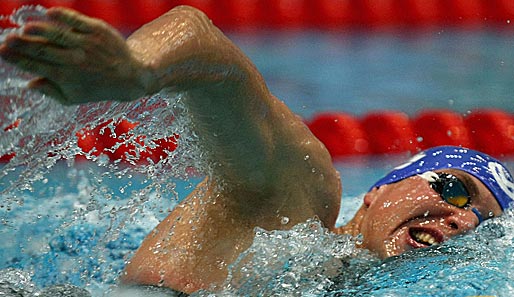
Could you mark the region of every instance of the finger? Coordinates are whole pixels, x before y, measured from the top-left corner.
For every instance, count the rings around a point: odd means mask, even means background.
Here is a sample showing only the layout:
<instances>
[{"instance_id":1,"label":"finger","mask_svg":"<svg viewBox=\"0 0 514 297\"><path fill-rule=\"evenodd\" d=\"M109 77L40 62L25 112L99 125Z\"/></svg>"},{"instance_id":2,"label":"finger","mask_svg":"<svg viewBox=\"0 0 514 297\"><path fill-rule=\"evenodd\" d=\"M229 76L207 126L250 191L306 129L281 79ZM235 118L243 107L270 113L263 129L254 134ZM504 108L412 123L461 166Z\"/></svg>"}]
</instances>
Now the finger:
<instances>
[{"instance_id":1,"label":"finger","mask_svg":"<svg viewBox=\"0 0 514 297\"><path fill-rule=\"evenodd\" d=\"M46 39L40 37L20 36L13 35L8 37L6 40L6 45L14 51L25 56L59 65L70 64L79 64L84 62L85 58L85 51L81 48L63 48L49 44Z\"/></svg>"},{"instance_id":2,"label":"finger","mask_svg":"<svg viewBox=\"0 0 514 297\"><path fill-rule=\"evenodd\" d=\"M76 11L70 9L59 7L47 9L47 16L51 19L56 21L61 22L82 33L89 33L93 32L95 27L99 24L100 21L83 15Z\"/></svg>"},{"instance_id":3,"label":"finger","mask_svg":"<svg viewBox=\"0 0 514 297\"><path fill-rule=\"evenodd\" d=\"M49 62L55 64L62 65L66 63L70 58L77 58L72 56L73 50L68 50L53 46L48 44L46 40L40 37L15 36L11 36L6 39L6 44L11 50L16 52L17 54L43 61Z\"/></svg>"},{"instance_id":4,"label":"finger","mask_svg":"<svg viewBox=\"0 0 514 297\"><path fill-rule=\"evenodd\" d=\"M35 22L27 25L24 30L24 34L31 36L35 36L44 38L58 46L65 47L74 47L78 46L83 43L83 35L75 32L69 27L65 26L57 26L52 24L40 22Z\"/></svg>"},{"instance_id":5,"label":"finger","mask_svg":"<svg viewBox=\"0 0 514 297\"><path fill-rule=\"evenodd\" d=\"M1 57L6 61L14 65L23 70L37 75L44 76L50 78L58 78L59 72L62 67L61 65L57 65L43 61L28 57L17 52L2 49L1 47L0 53Z\"/></svg>"},{"instance_id":6,"label":"finger","mask_svg":"<svg viewBox=\"0 0 514 297\"><path fill-rule=\"evenodd\" d=\"M62 104L66 105L70 105L71 103L62 93L60 89L54 84L49 80L45 78L36 78L29 82L28 87L30 89L51 97Z\"/></svg>"}]
</instances>

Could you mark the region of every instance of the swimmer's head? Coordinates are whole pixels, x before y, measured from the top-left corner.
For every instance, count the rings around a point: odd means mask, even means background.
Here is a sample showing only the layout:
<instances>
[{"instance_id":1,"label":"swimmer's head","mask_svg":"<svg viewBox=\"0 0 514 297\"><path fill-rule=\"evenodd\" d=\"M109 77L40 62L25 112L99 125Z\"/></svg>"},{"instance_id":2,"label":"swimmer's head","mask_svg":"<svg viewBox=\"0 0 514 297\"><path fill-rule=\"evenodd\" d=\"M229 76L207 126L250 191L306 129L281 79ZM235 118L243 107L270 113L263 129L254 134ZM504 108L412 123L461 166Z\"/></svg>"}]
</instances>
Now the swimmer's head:
<instances>
[{"instance_id":1,"label":"swimmer's head","mask_svg":"<svg viewBox=\"0 0 514 297\"><path fill-rule=\"evenodd\" d=\"M514 183L513 178L506 167L499 161L486 154L473 150L460 147L450 146L439 146L419 153L413 157L406 163L397 167L392 171L373 185L372 189L380 186L393 183L415 175L425 176L436 170L452 169L466 172L479 179L491 192L502 209L503 210L509 208L514 200Z\"/></svg>"},{"instance_id":2,"label":"swimmer's head","mask_svg":"<svg viewBox=\"0 0 514 297\"><path fill-rule=\"evenodd\" d=\"M514 181L506 167L497 160L485 154L473 150L450 146L443 146L430 149L415 155L410 161L398 167L374 184L364 198L364 203L352 220L338 231L345 233L360 234L364 237L361 246L377 253L380 257L384 258L400 254L411 249L426 247L440 243L454 236L468 232L474 229L485 219L501 215L504 210L510 207L514 199Z\"/></svg>"}]
</instances>

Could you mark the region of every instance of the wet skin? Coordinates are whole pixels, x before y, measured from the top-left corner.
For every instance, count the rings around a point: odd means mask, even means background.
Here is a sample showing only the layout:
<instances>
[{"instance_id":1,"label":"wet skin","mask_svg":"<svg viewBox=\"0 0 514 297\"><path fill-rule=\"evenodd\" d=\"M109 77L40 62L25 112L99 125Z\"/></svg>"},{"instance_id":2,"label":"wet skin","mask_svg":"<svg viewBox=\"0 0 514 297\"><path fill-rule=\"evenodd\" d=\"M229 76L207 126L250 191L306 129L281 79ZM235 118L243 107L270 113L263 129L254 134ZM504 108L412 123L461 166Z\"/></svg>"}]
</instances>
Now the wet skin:
<instances>
[{"instance_id":1,"label":"wet skin","mask_svg":"<svg viewBox=\"0 0 514 297\"><path fill-rule=\"evenodd\" d=\"M210 178L185 199L148 236L126 266L120 278L122 282L133 284L161 285L185 292L192 292L224 282L228 271L227 267L252 243L255 226L270 230L288 229L315 216L329 228L335 225L340 204L341 190L340 178L325 147L312 134L300 118L288 109L286 105L271 94L258 70L244 53L235 45L201 12L191 7L180 6L145 25L125 40L120 33L106 23L64 8L53 8L46 11L50 22L41 21L29 23L19 35L10 34L0 46L0 57L9 62L37 76L28 86L68 105L107 100L128 101L163 91L173 98L176 93L187 95L182 102L188 108L196 133L201 137L204 160L216 164L209 173ZM283 218L288 218L288 224L283 224Z\"/></svg>"},{"instance_id":2,"label":"wet skin","mask_svg":"<svg viewBox=\"0 0 514 297\"><path fill-rule=\"evenodd\" d=\"M121 280L127 283L167 286L184 292L192 292L224 282L229 265L252 243L255 226L271 230L288 229L315 216L331 231L365 236L362 246L384 258L396 255L411 249L428 246L421 241L442 241L475 228L479 218L468 208L459 208L445 203L424 178L414 177L375 189L365 196L364 203L350 223L342 228L334 228L341 202L341 183L327 150L310 132L301 119L270 93L261 75L245 54L218 30L203 13L190 7L178 7L138 30L126 40L113 28L103 22L66 9L54 8L46 13L52 22L30 22L21 35L9 35L0 47L0 57L37 76L28 86L68 105L103 100L128 101L164 90L187 93L186 104L192 116L196 130L202 138L206 159L216 161L220 166L213 167L212 180L204 182L152 231L128 263ZM489 191L477 180L462 172L446 170L467 182L473 205L485 218L499 215L501 210ZM284 217L288 218L289 224L281 223Z\"/></svg>"},{"instance_id":3,"label":"wet skin","mask_svg":"<svg viewBox=\"0 0 514 297\"><path fill-rule=\"evenodd\" d=\"M478 179L463 171L446 169L435 171L452 174L461 180L465 185L471 197L471 201L469 205L463 208L456 207L444 201L425 178L414 176L395 183L375 188L365 195L363 204L351 222L339 231L354 234L363 234L363 247L375 252L382 258L391 257L416 248L421 248L440 243L454 236L468 232L476 228L480 221L471 208L476 208L485 219L500 215L502 210L490 191Z\"/></svg>"}]
</instances>

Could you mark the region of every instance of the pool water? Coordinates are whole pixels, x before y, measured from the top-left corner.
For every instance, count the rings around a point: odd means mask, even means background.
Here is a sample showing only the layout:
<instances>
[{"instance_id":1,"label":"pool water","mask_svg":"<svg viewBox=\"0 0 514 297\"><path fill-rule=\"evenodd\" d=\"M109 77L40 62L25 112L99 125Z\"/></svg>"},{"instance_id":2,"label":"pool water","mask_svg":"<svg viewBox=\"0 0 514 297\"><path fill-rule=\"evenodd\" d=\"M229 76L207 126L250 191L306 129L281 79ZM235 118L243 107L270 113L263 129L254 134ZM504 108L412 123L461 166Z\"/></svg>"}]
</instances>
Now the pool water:
<instances>
[{"instance_id":1,"label":"pool water","mask_svg":"<svg viewBox=\"0 0 514 297\"><path fill-rule=\"evenodd\" d=\"M56 296L57 292L74 292L78 296L169 296L172 292L156 288L122 288L115 283L126 262L149 231L172 210L175 205L188 194L201 179L201 175L191 175L191 166L198 172L209 172L197 148L198 136L188 129L187 111L181 104L182 94L161 94L135 102L122 104L102 103L76 107L63 107L45 97L22 90L26 75L2 63L0 74L0 156L13 150L18 154L10 163L1 166L0 185L0 293L15 296ZM329 110L349 111L359 115L375 109L396 109L412 114L427 107L447 108L463 113L475 108L497 107L514 112L512 74L514 59L511 53L513 33L483 28L479 30L435 29L423 31L278 32L230 33L231 37L255 62L269 83L271 90L301 116L308 118L317 112ZM222 295L247 296L321 296L461 296L482 295L511 296L514 292L514 214L510 211L500 218L487 221L475 231L432 248L414 251L383 261L353 246L360 239L331 234L314 220L298 225L289 232L257 230L254 244L235 262L231 271L244 271L243 280L229 275ZM156 164L130 166L87 154L77 148L76 131L87 125L99 124L112 117L142 122L133 132L155 140L174 133L181 134L178 149ZM402 155L383 158L358 158L335 164L342 174L344 193L340 224L348 220L359 205L363 194L373 182L408 156ZM19 117L22 121L18 129L2 130ZM18 14L39 16L41 11L29 9ZM75 162L73 157L78 154L89 158L88 162ZM199 291L198 296L210 295Z\"/></svg>"}]
</instances>

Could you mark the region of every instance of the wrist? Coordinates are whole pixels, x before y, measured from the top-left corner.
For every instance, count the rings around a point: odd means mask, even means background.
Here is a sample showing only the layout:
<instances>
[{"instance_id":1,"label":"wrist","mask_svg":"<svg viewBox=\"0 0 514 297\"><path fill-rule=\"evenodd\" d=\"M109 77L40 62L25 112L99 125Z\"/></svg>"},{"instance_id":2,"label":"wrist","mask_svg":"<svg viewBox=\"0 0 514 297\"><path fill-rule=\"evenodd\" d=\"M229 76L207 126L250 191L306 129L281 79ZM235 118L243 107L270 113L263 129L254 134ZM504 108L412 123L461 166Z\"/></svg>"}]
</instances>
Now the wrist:
<instances>
[{"instance_id":1,"label":"wrist","mask_svg":"<svg viewBox=\"0 0 514 297\"><path fill-rule=\"evenodd\" d=\"M143 96L152 95L159 92L161 88L159 87L159 83L155 73L155 71L151 66L147 65L142 65L141 70L139 77L139 83L141 86L143 94Z\"/></svg>"}]
</instances>

